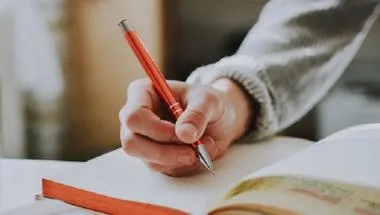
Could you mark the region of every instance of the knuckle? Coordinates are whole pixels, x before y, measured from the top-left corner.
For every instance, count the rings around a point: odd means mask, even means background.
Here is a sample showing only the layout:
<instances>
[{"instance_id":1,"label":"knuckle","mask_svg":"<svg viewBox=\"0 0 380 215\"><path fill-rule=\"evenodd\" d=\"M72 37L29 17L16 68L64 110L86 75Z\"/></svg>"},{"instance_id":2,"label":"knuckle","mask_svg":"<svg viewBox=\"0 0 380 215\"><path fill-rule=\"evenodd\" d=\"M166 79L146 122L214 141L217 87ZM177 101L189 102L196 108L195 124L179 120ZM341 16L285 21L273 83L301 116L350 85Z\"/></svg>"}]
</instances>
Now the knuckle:
<instances>
[{"instance_id":1,"label":"knuckle","mask_svg":"<svg viewBox=\"0 0 380 215\"><path fill-rule=\"evenodd\" d=\"M126 112L126 117L125 121L126 125L129 129L134 129L132 128L136 126L135 125L139 123L140 119L139 121L139 109L134 109L136 110L132 110L127 113Z\"/></svg>"},{"instance_id":2,"label":"knuckle","mask_svg":"<svg viewBox=\"0 0 380 215\"><path fill-rule=\"evenodd\" d=\"M124 122L125 118L124 120L126 109L125 111L125 106L123 106L120 110L118 114L119 119L120 123L124 123Z\"/></svg>"},{"instance_id":3,"label":"knuckle","mask_svg":"<svg viewBox=\"0 0 380 215\"><path fill-rule=\"evenodd\" d=\"M136 135L134 134L130 134L123 137L122 144L122 148L125 153L131 156L134 155L135 151L136 139Z\"/></svg>"},{"instance_id":4,"label":"knuckle","mask_svg":"<svg viewBox=\"0 0 380 215\"><path fill-rule=\"evenodd\" d=\"M207 91L209 92L204 95L205 102L209 107L211 106L217 110L218 110L217 113L222 107L222 102L219 95L215 92L213 91Z\"/></svg>"},{"instance_id":5,"label":"knuckle","mask_svg":"<svg viewBox=\"0 0 380 215\"><path fill-rule=\"evenodd\" d=\"M128 92L138 90L142 90L140 89L146 87L150 86L150 82L146 79L137 79L139 80L135 80L130 83L128 87Z\"/></svg>"},{"instance_id":6,"label":"knuckle","mask_svg":"<svg viewBox=\"0 0 380 215\"><path fill-rule=\"evenodd\" d=\"M218 101L218 96L213 91L209 90L210 91L206 91L203 95L203 99L208 103L214 103Z\"/></svg>"}]
</instances>

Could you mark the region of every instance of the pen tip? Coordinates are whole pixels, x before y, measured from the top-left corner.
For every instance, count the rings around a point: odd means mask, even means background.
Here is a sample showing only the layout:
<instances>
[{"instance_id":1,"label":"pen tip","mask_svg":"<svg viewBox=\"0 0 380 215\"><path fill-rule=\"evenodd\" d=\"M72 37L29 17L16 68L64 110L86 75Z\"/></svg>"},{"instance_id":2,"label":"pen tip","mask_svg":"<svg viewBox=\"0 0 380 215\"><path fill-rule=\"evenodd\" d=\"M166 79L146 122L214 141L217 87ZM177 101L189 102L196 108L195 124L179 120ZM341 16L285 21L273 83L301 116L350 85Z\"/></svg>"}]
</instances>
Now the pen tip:
<instances>
[{"instance_id":1,"label":"pen tip","mask_svg":"<svg viewBox=\"0 0 380 215\"><path fill-rule=\"evenodd\" d=\"M197 151L198 155L200 158L200 160L202 163L208 170L210 172L214 175L215 175L214 167L211 159L210 158L208 153L204 145L202 144L197 146Z\"/></svg>"}]
</instances>

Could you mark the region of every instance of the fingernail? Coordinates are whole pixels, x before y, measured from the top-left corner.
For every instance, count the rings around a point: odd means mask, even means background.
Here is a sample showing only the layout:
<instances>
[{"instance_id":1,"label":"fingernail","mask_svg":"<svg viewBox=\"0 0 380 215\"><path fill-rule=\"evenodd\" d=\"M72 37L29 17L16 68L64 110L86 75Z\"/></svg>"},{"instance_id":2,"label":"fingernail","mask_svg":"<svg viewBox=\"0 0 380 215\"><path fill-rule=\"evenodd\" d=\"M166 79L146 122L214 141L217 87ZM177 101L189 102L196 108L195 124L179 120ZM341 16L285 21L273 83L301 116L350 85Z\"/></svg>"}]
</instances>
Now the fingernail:
<instances>
[{"instance_id":1,"label":"fingernail","mask_svg":"<svg viewBox=\"0 0 380 215\"><path fill-rule=\"evenodd\" d=\"M191 164L193 161L193 160L192 156L186 155L182 155L177 158L177 159L179 163L187 164Z\"/></svg>"},{"instance_id":2,"label":"fingernail","mask_svg":"<svg viewBox=\"0 0 380 215\"><path fill-rule=\"evenodd\" d=\"M198 132L197 128L193 125L189 123L184 124L182 125L182 129L185 130L187 134L190 138L195 139L197 138Z\"/></svg>"}]
</instances>

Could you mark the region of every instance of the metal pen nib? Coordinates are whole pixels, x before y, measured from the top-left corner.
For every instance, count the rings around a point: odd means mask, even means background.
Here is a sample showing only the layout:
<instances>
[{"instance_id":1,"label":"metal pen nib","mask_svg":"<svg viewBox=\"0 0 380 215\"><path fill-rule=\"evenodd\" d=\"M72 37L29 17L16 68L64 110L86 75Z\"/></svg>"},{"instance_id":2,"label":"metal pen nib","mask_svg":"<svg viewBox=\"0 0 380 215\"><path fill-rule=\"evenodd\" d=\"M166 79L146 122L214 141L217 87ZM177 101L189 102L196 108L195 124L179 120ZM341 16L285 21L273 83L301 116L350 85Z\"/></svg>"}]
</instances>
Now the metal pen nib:
<instances>
[{"instance_id":1,"label":"metal pen nib","mask_svg":"<svg viewBox=\"0 0 380 215\"><path fill-rule=\"evenodd\" d=\"M215 175L215 172L213 164L209 155L204 145L202 144L198 145L196 147L197 150L196 150L200 159L200 160L202 163L208 170L209 171Z\"/></svg>"}]
</instances>

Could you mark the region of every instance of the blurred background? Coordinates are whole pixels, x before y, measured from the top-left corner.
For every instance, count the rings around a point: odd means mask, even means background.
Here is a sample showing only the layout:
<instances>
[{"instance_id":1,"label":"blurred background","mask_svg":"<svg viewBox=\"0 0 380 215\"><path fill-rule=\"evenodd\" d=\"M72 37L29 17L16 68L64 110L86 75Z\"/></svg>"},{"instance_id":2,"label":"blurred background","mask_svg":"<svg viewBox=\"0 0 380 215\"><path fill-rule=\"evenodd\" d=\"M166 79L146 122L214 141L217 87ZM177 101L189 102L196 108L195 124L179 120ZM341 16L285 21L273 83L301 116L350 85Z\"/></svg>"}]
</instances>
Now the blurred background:
<instances>
[{"instance_id":1,"label":"blurred background","mask_svg":"<svg viewBox=\"0 0 380 215\"><path fill-rule=\"evenodd\" d=\"M125 42L117 23L124 18L129 19L139 33L161 69L169 79L183 80L198 66L214 62L224 56L233 54L250 28L256 21L260 11L267 1L262 0L107 0L0 0L0 23L1 118L0 154L4 157L19 158L73 160L83 161L119 147L119 130L118 113L126 99L126 90L129 83L133 80L144 76L143 71ZM299 122L282 134L315 140L322 138L338 130L361 123L380 122L380 20L378 20L356 57L337 84L322 101Z\"/></svg>"}]
</instances>

